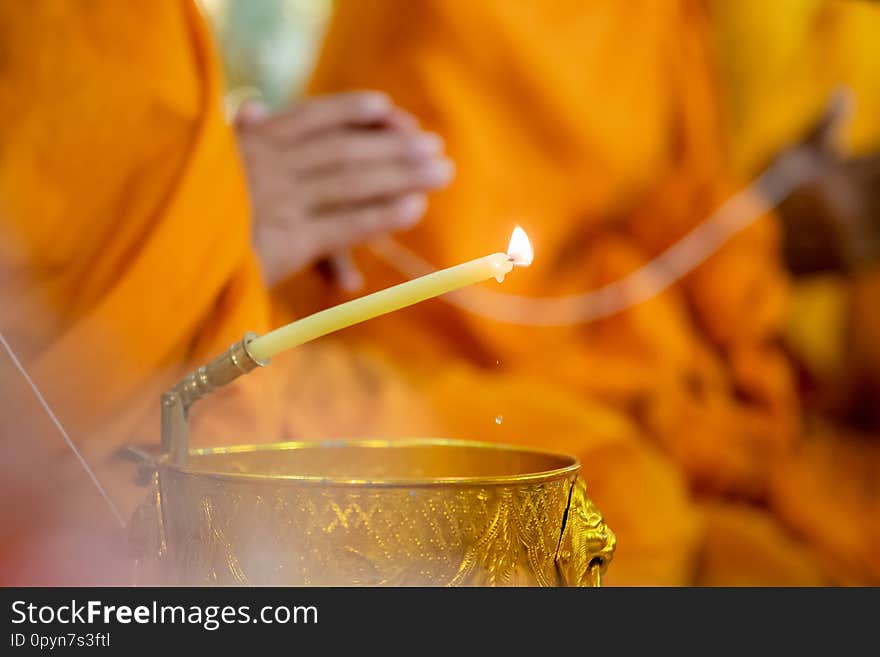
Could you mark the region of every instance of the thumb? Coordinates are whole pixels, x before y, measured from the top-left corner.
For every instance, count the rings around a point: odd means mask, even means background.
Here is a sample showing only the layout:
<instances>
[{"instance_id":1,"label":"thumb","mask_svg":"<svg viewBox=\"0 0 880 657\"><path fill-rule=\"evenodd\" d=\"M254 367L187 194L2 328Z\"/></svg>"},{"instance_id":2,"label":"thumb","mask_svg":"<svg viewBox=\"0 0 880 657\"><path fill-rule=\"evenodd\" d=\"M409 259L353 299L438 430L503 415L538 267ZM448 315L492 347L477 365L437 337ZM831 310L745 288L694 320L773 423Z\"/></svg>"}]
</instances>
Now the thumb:
<instances>
[{"instance_id":1,"label":"thumb","mask_svg":"<svg viewBox=\"0 0 880 657\"><path fill-rule=\"evenodd\" d=\"M843 149L843 132L855 109L855 95L849 87L839 86L831 94L822 114L809 131L805 140L805 144L816 148L821 152L831 155L840 155Z\"/></svg>"}]
</instances>

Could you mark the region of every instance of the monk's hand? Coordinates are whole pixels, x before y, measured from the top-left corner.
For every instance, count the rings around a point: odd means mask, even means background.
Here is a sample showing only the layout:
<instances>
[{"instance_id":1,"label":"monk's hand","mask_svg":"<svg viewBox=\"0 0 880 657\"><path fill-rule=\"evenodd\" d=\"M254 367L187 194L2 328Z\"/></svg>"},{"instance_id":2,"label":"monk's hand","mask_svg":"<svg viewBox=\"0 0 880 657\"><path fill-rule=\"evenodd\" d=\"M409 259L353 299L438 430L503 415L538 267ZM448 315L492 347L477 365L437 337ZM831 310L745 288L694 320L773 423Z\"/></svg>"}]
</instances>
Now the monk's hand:
<instances>
[{"instance_id":1,"label":"monk's hand","mask_svg":"<svg viewBox=\"0 0 880 657\"><path fill-rule=\"evenodd\" d=\"M411 227L422 217L426 206L426 192L445 186L454 174L452 164L444 158L442 141L438 136L420 130L415 120L393 104L385 95L375 92L356 92L309 99L281 114L270 117L262 106L246 102L235 119L240 149L248 183L254 220L253 240L267 283L273 284L317 262L330 257L342 285L349 289L359 286L359 275L344 254L355 245L376 236Z\"/></svg>"},{"instance_id":2,"label":"monk's hand","mask_svg":"<svg viewBox=\"0 0 880 657\"><path fill-rule=\"evenodd\" d=\"M778 208L784 231L784 251L788 265L796 274L825 270L849 271L866 263L880 261L880 151L852 157L845 154L842 145L842 129L854 109L854 97L844 88L833 94L825 110L803 140L782 154L779 159L797 154L812 175L791 194Z\"/></svg>"}]
</instances>

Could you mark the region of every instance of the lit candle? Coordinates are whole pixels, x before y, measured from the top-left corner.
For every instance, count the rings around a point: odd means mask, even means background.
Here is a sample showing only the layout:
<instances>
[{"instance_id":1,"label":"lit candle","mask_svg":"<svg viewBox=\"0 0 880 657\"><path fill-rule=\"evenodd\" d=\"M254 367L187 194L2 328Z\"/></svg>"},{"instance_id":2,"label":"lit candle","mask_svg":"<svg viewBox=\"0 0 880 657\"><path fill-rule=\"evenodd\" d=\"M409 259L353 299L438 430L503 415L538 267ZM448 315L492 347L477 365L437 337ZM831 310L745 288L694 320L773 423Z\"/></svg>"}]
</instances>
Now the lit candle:
<instances>
[{"instance_id":1,"label":"lit candle","mask_svg":"<svg viewBox=\"0 0 880 657\"><path fill-rule=\"evenodd\" d=\"M254 339L247 346L248 351L254 359L265 363L274 355L327 334L379 316L452 291L467 286L493 278L501 282L514 266L528 266L532 263L533 253L528 238L522 228L516 227L513 232L507 253L496 253L429 274L319 312L294 322Z\"/></svg>"}]
</instances>

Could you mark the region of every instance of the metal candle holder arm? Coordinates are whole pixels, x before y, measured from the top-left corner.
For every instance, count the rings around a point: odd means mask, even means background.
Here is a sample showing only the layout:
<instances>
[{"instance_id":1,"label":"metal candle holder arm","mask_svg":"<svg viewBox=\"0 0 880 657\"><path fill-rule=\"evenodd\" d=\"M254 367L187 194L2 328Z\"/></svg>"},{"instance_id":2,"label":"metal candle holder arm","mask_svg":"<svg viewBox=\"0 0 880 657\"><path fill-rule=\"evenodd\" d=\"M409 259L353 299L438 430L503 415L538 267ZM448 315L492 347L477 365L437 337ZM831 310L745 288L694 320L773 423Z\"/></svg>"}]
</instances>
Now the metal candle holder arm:
<instances>
[{"instance_id":1,"label":"metal candle holder arm","mask_svg":"<svg viewBox=\"0 0 880 657\"><path fill-rule=\"evenodd\" d=\"M246 346L257 337L257 333L247 332L241 340L231 345L227 351L192 372L162 395L161 404L161 449L175 465L184 465L188 462L189 442L189 408L197 401L254 369L268 365L268 360L262 361L252 357Z\"/></svg>"}]
</instances>

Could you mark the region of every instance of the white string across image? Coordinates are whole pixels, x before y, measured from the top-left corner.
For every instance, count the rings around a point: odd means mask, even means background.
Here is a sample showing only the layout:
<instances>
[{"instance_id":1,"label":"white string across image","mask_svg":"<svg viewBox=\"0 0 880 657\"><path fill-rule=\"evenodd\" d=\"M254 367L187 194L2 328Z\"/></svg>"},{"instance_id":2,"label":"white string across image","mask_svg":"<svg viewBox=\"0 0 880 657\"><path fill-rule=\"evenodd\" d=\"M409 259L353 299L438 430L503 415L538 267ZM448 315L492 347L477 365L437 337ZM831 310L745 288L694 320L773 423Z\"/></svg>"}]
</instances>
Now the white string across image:
<instances>
[{"instance_id":1,"label":"white string across image","mask_svg":"<svg viewBox=\"0 0 880 657\"><path fill-rule=\"evenodd\" d=\"M85 471L92 482L98 490L115 518L122 528L126 528L126 523L120 511L98 479L94 472L63 426L30 376L14 352L2 333L0 333L0 341L16 367L30 387L39 402Z\"/></svg>"},{"instance_id":2,"label":"white string across image","mask_svg":"<svg viewBox=\"0 0 880 657\"><path fill-rule=\"evenodd\" d=\"M621 279L587 292L559 297L529 297L504 293L484 288L468 288L440 297L447 303L478 316L495 321L526 326L568 326L602 319L637 305L660 294L696 268L720 249L728 240L774 208L795 189L815 178L821 166L820 156L806 149L795 149L777 160L750 184L729 198L705 220L649 262ZM407 278L413 278L433 272L437 269L415 252L390 237L370 243L371 252Z\"/></svg>"}]
</instances>

